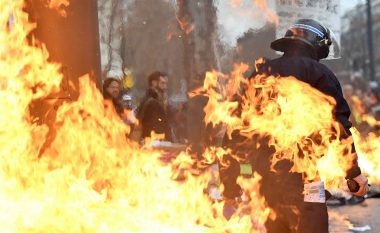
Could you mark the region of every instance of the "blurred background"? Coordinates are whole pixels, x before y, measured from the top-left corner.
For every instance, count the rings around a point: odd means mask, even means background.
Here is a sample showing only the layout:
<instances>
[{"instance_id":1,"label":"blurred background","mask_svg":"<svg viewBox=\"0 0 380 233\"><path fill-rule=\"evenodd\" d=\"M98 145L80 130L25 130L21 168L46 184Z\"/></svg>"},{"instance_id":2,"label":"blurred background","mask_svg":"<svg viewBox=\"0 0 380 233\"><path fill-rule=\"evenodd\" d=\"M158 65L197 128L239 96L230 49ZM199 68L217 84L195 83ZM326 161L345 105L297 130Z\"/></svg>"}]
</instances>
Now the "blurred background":
<instances>
[{"instance_id":1,"label":"blurred background","mask_svg":"<svg viewBox=\"0 0 380 233\"><path fill-rule=\"evenodd\" d=\"M102 61L102 76L124 78L129 75L128 87L132 87L137 98L146 87L146 77L155 70L161 70L169 73L169 87L171 99L175 101L185 101L186 92L202 83L205 72L213 69L228 72L234 63L244 62L251 65L257 57L273 58L277 56L269 47L271 41L282 35L288 24L298 18L312 17L323 22L327 26L332 28L341 45L341 59L326 61L327 65L335 72L343 84L353 82L361 88L380 78L380 5L380 1L350 0L311 1L275 0L196 0L192 1L176 0L98 0L99 19Z\"/></svg>"},{"instance_id":2,"label":"blurred background","mask_svg":"<svg viewBox=\"0 0 380 233\"><path fill-rule=\"evenodd\" d=\"M271 59L281 56L270 49L270 43L285 34L286 29L298 18L312 18L322 23L332 31L340 48L340 58L321 61L336 74L342 85L345 96L351 107L354 126L364 134L374 129L362 117L367 114L374 115L379 121L380 115L380 84L380 0L191 0L98 0L98 6L102 79L111 77L123 80L124 88L131 97L135 105L139 105L146 91L148 75L158 70L168 74L168 94L171 105L180 106L188 102L187 93L202 85L206 72L213 70L229 73L235 64L246 63L251 69L245 74L249 76L254 66L254 61L261 57ZM193 104L189 104L191 120L188 124L201 124L205 101L198 100ZM192 129L194 137L198 137L199 132Z\"/></svg>"}]
</instances>

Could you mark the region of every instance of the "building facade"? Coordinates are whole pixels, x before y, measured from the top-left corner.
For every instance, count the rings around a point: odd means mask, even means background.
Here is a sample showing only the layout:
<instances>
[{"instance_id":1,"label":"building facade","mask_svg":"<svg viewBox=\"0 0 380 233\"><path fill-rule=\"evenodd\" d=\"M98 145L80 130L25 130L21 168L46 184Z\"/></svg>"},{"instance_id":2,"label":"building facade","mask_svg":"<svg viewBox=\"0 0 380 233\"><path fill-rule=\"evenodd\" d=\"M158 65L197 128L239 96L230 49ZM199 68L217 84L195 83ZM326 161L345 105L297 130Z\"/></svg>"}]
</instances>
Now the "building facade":
<instances>
[{"instance_id":1,"label":"building facade","mask_svg":"<svg viewBox=\"0 0 380 233\"><path fill-rule=\"evenodd\" d=\"M342 36L341 40L342 50L342 55L345 68L348 73L357 75L370 80L368 47L367 17L367 13L366 4L364 3L359 5L345 14L342 19ZM372 0L372 6L373 38L374 57L375 75L378 80L380 79L380 0Z\"/></svg>"}]
</instances>

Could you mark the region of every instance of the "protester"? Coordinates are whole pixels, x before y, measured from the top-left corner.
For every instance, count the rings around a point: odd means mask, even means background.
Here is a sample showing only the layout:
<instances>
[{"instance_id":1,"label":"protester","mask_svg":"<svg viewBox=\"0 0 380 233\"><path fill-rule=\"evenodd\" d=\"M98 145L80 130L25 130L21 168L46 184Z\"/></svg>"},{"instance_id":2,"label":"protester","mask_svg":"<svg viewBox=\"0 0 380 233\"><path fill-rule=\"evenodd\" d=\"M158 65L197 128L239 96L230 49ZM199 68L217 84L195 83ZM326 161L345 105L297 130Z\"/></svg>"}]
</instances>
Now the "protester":
<instances>
[{"instance_id":1,"label":"protester","mask_svg":"<svg viewBox=\"0 0 380 233\"><path fill-rule=\"evenodd\" d=\"M168 101L166 92L168 79L166 74L159 71L157 71L148 76L148 82L149 86L146 95L140 105L137 116L141 127L141 138L143 139L151 136L152 131L157 134L164 134L164 139L168 141L172 141L171 131L168 120L167 111Z\"/></svg>"},{"instance_id":2,"label":"protester","mask_svg":"<svg viewBox=\"0 0 380 233\"><path fill-rule=\"evenodd\" d=\"M304 182L300 173L291 173L292 162L288 160L279 161L274 168L271 165L270 159L274 152L273 146L269 146L269 139L263 138L251 138L252 145L249 149L253 169L262 176L260 191L264 196L268 204L277 214L275 219L268 219L266 225L268 233L288 233L292 232L305 233L328 233L328 217L326 203L310 202L304 201ZM261 74L276 75L283 77L293 76L300 80L309 84L324 93L331 96L336 100L335 117L345 131L341 138L349 137L352 124L348 119L350 115L350 110L344 98L339 82L333 73L318 61L327 57L332 41L329 30L319 23L313 20L306 19L297 21L286 33L285 37L272 42L271 48L285 53L281 58L269 61L260 68L257 73ZM241 191L235 180L240 173L240 167L237 161L229 157L229 168L220 170L221 180L225 188L224 195L228 200L239 198ZM354 194L361 197L368 192L367 179L362 175L356 159L347 173L347 179L354 179L361 188ZM242 136L235 134L231 140L226 137L224 145L231 148L237 153L242 149L235 146ZM253 145L260 144L258 149ZM272 167L277 171L273 173ZM255 72L252 77L256 76Z\"/></svg>"},{"instance_id":3,"label":"protester","mask_svg":"<svg viewBox=\"0 0 380 233\"><path fill-rule=\"evenodd\" d=\"M106 78L103 83L103 95L104 99L111 102L116 112L119 116L121 116L123 112L123 108L119 101L121 90L121 84L119 80L111 77L107 78Z\"/></svg>"}]
</instances>

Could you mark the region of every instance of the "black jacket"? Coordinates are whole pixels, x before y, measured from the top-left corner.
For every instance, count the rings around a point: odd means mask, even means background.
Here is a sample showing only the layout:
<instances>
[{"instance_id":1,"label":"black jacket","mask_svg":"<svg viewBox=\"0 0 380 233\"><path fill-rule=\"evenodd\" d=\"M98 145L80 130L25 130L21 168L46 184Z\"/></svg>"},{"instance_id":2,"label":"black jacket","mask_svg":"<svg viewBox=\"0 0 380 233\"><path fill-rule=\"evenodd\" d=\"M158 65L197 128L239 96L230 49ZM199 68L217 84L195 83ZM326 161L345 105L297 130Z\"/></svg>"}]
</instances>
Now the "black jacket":
<instances>
[{"instance_id":1,"label":"black jacket","mask_svg":"<svg viewBox=\"0 0 380 233\"><path fill-rule=\"evenodd\" d=\"M298 79L309 84L323 93L333 97L336 101L336 107L334 113L336 120L341 123L347 134L341 136L347 138L350 134L349 130L352 125L349 119L351 113L348 104L344 98L340 84L335 75L324 65L313 59L310 54L303 50L293 50L292 52L288 52L280 58L268 61L259 68L258 71L253 73L250 77L254 77L258 74L278 75L282 77L292 76ZM297 173L289 173L292 166L291 161L285 160L278 162L274 168L278 171L274 174L271 169L270 157L275 151L273 147L269 146L269 138L264 138L256 136L249 138L239 135L238 130L232 133L232 139L225 137L223 145L232 149L235 155L248 156L247 160L252 164L252 168L262 176L265 181L262 185L261 190L265 193L270 193L277 181L281 183L291 183L298 187L303 188L302 174ZM220 171L220 178L225 187L224 196L231 198L241 195L241 190L235 181L240 172L240 167L238 162L230 157L228 158L230 165L228 168L222 168ZM362 174L356 160L354 160L351 169L347 170L346 178L352 178ZM251 146L257 144L259 141L261 146L258 148Z\"/></svg>"},{"instance_id":2,"label":"black jacket","mask_svg":"<svg viewBox=\"0 0 380 233\"><path fill-rule=\"evenodd\" d=\"M336 118L343 126L347 135L351 135L349 130L352 126L351 122L348 119L351 113L349 106L343 96L342 89L338 80L334 74L324 65L313 59L305 52L298 51L300 52L293 51L292 53L288 53L280 58L268 61L259 69L259 73L273 74L283 76L281 77L293 76L299 80L309 84L323 93L332 97L336 100L336 106L334 114Z\"/></svg>"},{"instance_id":3,"label":"black jacket","mask_svg":"<svg viewBox=\"0 0 380 233\"><path fill-rule=\"evenodd\" d=\"M142 136L143 138L151 136L151 132L153 131L158 134L165 134L165 140L172 141L170 127L168 121L167 113L165 108L159 98L158 94L153 89L149 89L146 96L142 102L139 108L138 114L138 118L142 126Z\"/></svg>"},{"instance_id":4,"label":"black jacket","mask_svg":"<svg viewBox=\"0 0 380 233\"><path fill-rule=\"evenodd\" d=\"M299 80L309 84L313 87L325 94L334 98L336 102L336 105L333 113L335 118L343 127L345 131L342 134L342 138L348 138L351 134L349 130L352 126L352 124L349 120L351 112L349 106L344 98L341 86L337 78L331 70L311 57L311 53L310 55L307 50L294 50L287 52L280 58L268 61L264 65L259 68L258 73L263 73L273 75L279 75L282 77L293 76ZM361 174L360 168L358 166L356 159L353 163L352 168L347 173L347 178L352 178ZM257 73L254 72L251 77L252 77ZM355 152L355 148L353 144L353 149Z\"/></svg>"}]
</instances>

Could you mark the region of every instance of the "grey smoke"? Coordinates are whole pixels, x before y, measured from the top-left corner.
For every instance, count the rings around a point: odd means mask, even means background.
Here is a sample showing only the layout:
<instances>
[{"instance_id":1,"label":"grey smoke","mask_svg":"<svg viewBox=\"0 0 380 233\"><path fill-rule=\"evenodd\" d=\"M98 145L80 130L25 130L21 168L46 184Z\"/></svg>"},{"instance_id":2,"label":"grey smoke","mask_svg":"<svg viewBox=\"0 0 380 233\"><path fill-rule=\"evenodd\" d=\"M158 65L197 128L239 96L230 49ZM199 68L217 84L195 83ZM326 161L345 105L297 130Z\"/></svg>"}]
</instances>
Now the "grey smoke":
<instances>
[{"instance_id":1,"label":"grey smoke","mask_svg":"<svg viewBox=\"0 0 380 233\"><path fill-rule=\"evenodd\" d=\"M259 29L263 27L267 21L265 17L258 7L255 5L254 0L240 0L241 4L233 5L230 0L216 0L215 4L218 10L217 12L219 28L220 36L222 41L229 46L234 47L236 46L237 39L243 35L243 34L251 29ZM271 9L275 9L275 0L267 0L267 4Z\"/></svg>"}]
</instances>

